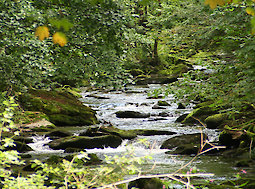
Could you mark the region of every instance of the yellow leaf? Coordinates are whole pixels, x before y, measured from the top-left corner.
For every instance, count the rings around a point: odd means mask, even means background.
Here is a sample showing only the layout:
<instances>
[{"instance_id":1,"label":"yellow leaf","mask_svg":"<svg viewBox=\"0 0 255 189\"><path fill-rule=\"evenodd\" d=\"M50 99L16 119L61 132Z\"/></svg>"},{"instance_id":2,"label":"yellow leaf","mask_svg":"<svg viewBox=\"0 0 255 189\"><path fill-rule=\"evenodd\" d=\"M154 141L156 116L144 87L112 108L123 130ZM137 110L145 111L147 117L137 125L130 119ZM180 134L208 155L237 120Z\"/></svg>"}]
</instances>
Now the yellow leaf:
<instances>
[{"instance_id":1,"label":"yellow leaf","mask_svg":"<svg viewBox=\"0 0 255 189\"><path fill-rule=\"evenodd\" d=\"M61 32L56 32L53 36L53 42L54 44L58 44L62 47L67 43L67 39L65 34Z\"/></svg>"},{"instance_id":2,"label":"yellow leaf","mask_svg":"<svg viewBox=\"0 0 255 189\"><path fill-rule=\"evenodd\" d=\"M249 7L247 7L246 10L247 14L254 16L255 14L255 12L253 8Z\"/></svg>"},{"instance_id":3,"label":"yellow leaf","mask_svg":"<svg viewBox=\"0 0 255 189\"><path fill-rule=\"evenodd\" d=\"M48 27L44 26L41 26L37 27L35 32L35 36L39 38L39 40L43 41L44 39L49 37L49 31Z\"/></svg>"},{"instance_id":4,"label":"yellow leaf","mask_svg":"<svg viewBox=\"0 0 255 189\"><path fill-rule=\"evenodd\" d=\"M206 0L205 3L205 5L209 5L211 9L215 9L217 6L218 5L222 6L225 5L225 1L223 0Z\"/></svg>"}]
</instances>

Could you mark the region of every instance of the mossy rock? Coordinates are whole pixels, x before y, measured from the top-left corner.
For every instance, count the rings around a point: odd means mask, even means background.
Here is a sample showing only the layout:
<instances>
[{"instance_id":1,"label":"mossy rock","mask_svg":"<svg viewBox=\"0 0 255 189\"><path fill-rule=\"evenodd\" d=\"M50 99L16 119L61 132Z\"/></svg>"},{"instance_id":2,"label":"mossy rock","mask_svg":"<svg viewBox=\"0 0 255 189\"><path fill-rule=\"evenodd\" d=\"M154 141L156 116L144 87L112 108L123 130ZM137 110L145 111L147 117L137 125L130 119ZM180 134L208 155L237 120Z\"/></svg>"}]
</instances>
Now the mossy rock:
<instances>
[{"instance_id":1,"label":"mossy rock","mask_svg":"<svg viewBox=\"0 0 255 189\"><path fill-rule=\"evenodd\" d=\"M216 114L209 116L204 120L205 124L206 122L207 128L213 129L220 128L221 125L226 118L227 120L228 115L227 117L227 114Z\"/></svg>"},{"instance_id":2,"label":"mossy rock","mask_svg":"<svg viewBox=\"0 0 255 189\"><path fill-rule=\"evenodd\" d=\"M162 181L158 178L142 178L137 180L136 180L129 183L128 188L129 189L135 188L140 189L159 189L163 188L163 184L164 185Z\"/></svg>"},{"instance_id":3,"label":"mossy rock","mask_svg":"<svg viewBox=\"0 0 255 189\"><path fill-rule=\"evenodd\" d=\"M116 148L122 143L122 139L120 137L112 135L107 135L103 136L94 137L78 136L72 136L59 139L53 141L49 143L49 147L56 150L62 149L64 150L68 148L78 148L83 150L84 149L102 148L109 147Z\"/></svg>"},{"instance_id":4,"label":"mossy rock","mask_svg":"<svg viewBox=\"0 0 255 189\"><path fill-rule=\"evenodd\" d=\"M17 116L17 117L22 124L28 124L40 121L45 119L45 120L49 121L49 120L48 116L44 113L42 112L28 111L24 111L22 114L18 115Z\"/></svg>"},{"instance_id":5,"label":"mossy rock","mask_svg":"<svg viewBox=\"0 0 255 189\"><path fill-rule=\"evenodd\" d=\"M180 136L176 136L165 141L163 143L160 148L163 149L174 149L172 148L178 147L182 145L187 145L187 144L199 147L201 143L201 134L199 133L195 133L197 134L185 134ZM207 137L204 133L203 135L203 140L206 140L207 138Z\"/></svg>"},{"instance_id":6,"label":"mossy rock","mask_svg":"<svg viewBox=\"0 0 255 189\"><path fill-rule=\"evenodd\" d=\"M72 134L66 131L56 130L49 132L45 134L45 136L50 138L51 139L56 139L65 137L72 136Z\"/></svg>"},{"instance_id":7,"label":"mossy rock","mask_svg":"<svg viewBox=\"0 0 255 189\"><path fill-rule=\"evenodd\" d=\"M8 147L4 150L15 150L19 152L20 153L24 153L29 151L33 151L33 149L25 143L23 142L17 141L13 142L15 143L15 146L9 147Z\"/></svg>"},{"instance_id":8,"label":"mossy rock","mask_svg":"<svg viewBox=\"0 0 255 189\"><path fill-rule=\"evenodd\" d=\"M136 131L132 130L122 130L115 127L100 127L99 131L115 135L121 137L123 139L133 139L137 137L137 135Z\"/></svg>"},{"instance_id":9,"label":"mossy rock","mask_svg":"<svg viewBox=\"0 0 255 189\"><path fill-rule=\"evenodd\" d=\"M178 76L176 77L182 76L180 75L187 72L192 68L190 67L185 64L178 64L176 65L170 67L170 68L162 70L159 71L158 74L168 76Z\"/></svg>"},{"instance_id":10,"label":"mossy rock","mask_svg":"<svg viewBox=\"0 0 255 189\"><path fill-rule=\"evenodd\" d=\"M176 81L178 81L177 76L150 76L152 77L144 78L136 78L138 79L134 82L138 85L156 84L167 84L172 83Z\"/></svg>"},{"instance_id":11,"label":"mossy rock","mask_svg":"<svg viewBox=\"0 0 255 189\"><path fill-rule=\"evenodd\" d=\"M203 122L204 122L205 119L209 116L217 113L217 110L215 108L207 107L209 106L205 106L203 107L202 107L195 109L190 113L188 115L182 122L183 123L195 123L199 122L195 119L193 118L196 118Z\"/></svg>"},{"instance_id":12,"label":"mossy rock","mask_svg":"<svg viewBox=\"0 0 255 189\"><path fill-rule=\"evenodd\" d=\"M112 126L108 126L106 127L102 126L100 127L91 127L84 133L80 134L80 136L88 136L92 137L97 136L102 136L110 134L118 136L122 138L123 139L133 139L137 137L138 135L145 136L164 135L171 135L176 134L175 132L159 130L152 130L142 129L126 130L122 130Z\"/></svg>"},{"instance_id":13,"label":"mossy rock","mask_svg":"<svg viewBox=\"0 0 255 189\"><path fill-rule=\"evenodd\" d=\"M135 111L119 111L115 113L118 118L146 118L150 117L150 114L148 113L143 113Z\"/></svg>"},{"instance_id":14,"label":"mossy rock","mask_svg":"<svg viewBox=\"0 0 255 189\"><path fill-rule=\"evenodd\" d=\"M157 103L158 106L170 106L170 104L169 103L165 101L159 100Z\"/></svg>"},{"instance_id":15,"label":"mossy rock","mask_svg":"<svg viewBox=\"0 0 255 189\"><path fill-rule=\"evenodd\" d=\"M19 101L21 105L24 110L33 111L37 111L45 113L48 117L50 122L51 122L57 126L79 126L90 125L94 124L98 122L94 111L90 108L84 105L73 95L69 93L55 91L37 90L30 90L29 93L23 94L19 96Z\"/></svg>"}]
</instances>

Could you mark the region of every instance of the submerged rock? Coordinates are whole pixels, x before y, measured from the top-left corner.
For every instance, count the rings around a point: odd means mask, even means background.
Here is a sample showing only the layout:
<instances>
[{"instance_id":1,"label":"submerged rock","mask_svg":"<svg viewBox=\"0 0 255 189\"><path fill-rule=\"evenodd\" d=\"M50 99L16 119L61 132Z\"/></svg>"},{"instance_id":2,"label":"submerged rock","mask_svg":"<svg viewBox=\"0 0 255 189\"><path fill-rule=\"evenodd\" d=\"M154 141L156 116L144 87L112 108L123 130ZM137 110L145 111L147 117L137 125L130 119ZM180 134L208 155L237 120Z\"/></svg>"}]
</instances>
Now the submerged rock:
<instances>
[{"instance_id":1,"label":"submerged rock","mask_svg":"<svg viewBox=\"0 0 255 189\"><path fill-rule=\"evenodd\" d=\"M150 114L148 113L143 113L135 111L119 111L115 113L118 118L146 118L150 117Z\"/></svg>"},{"instance_id":2,"label":"submerged rock","mask_svg":"<svg viewBox=\"0 0 255 189\"><path fill-rule=\"evenodd\" d=\"M104 136L91 137L81 136L75 136L67 137L55 140L49 143L49 147L55 150L61 149L65 150L67 148L74 148L85 149L102 148L109 147L116 148L122 143L122 139L120 137L113 135L106 135Z\"/></svg>"},{"instance_id":3,"label":"submerged rock","mask_svg":"<svg viewBox=\"0 0 255 189\"><path fill-rule=\"evenodd\" d=\"M19 100L20 104L24 110L35 111L39 111L45 113L48 117L50 122L51 122L57 126L78 126L91 125L97 123L97 119L94 111L90 108L84 105L73 95L69 93L65 92L54 91L38 90L30 90L29 93L26 93L19 96Z\"/></svg>"}]
</instances>

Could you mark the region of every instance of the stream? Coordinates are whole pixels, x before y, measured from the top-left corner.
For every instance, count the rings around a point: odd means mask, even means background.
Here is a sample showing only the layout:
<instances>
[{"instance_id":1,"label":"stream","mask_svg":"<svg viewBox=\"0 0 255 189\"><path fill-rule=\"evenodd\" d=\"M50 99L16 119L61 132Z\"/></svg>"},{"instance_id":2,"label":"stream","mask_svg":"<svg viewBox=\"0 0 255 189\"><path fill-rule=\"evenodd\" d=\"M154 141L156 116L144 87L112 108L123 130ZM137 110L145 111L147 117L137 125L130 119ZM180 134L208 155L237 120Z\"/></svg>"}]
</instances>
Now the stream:
<instances>
[{"instance_id":1,"label":"stream","mask_svg":"<svg viewBox=\"0 0 255 189\"><path fill-rule=\"evenodd\" d=\"M146 172L148 171L152 174L172 173L180 168L191 160L194 156L180 155L174 155L166 154L167 149L160 149L161 144L166 140L177 135L196 133L201 133L201 130L208 135L210 143L211 142L217 141L219 133L217 130L206 129L202 126L197 125L185 126L180 123L176 123L175 120L182 114L191 112L192 108L192 105L186 107L186 109L177 109L177 105L174 101L174 97L170 95L162 100L166 101L171 105L163 107L166 109L155 109L151 108L160 100L156 99L148 98L147 92L160 87L160 85L153 84L146 86L130 86L125 89L125 91L97 91L87 92L84 88L81 93L82 97L80 100L85 104L96 110L98 119L102 122L108 123L120 129L126 130L139 129L147 129L172 131L178 134L172 135L140 136L138 138L131 140L124 140L122 144L117 148L91 149L85 149L89 153L96 153L99 157L103 159L105 155L121 155L127 151L131 144L136 156L143 156L148 155L152 156L152 160L142 165L142 169ZM206 179L224 180L233 177L240 169L234 167L234 161L219 156L207 155L201 155L189 166L182 171L184 172L195 167L202 173L213 173L214 176ZM44 154L63 154L63 150L51 150L46 144L50 140L42 136L38 136L34 138L35 141L30 146L37 151L32 153L35 158ZM145 113L149 113L152 115L148 118L117 118L114 113L121 110L130 110ZM73 133L75 136L84 131L89 127L65 127L62 129ZM150 147L138 142L144 138L150 143ZM156 166L152 169L151 169L154 165Z\"/></svg>"}]
</instances>

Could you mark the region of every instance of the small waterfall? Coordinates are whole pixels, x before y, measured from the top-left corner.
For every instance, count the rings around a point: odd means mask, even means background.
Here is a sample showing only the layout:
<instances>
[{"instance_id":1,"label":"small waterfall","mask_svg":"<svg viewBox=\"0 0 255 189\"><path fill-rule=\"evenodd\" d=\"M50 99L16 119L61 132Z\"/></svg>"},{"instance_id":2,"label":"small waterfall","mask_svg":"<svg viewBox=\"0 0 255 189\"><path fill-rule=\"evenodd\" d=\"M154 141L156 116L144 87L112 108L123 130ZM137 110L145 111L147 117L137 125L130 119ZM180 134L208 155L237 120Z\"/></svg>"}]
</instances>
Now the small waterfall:
<instances>
[{"instance_id":1,"label":"small waterfall","mask_svg":"<svg viewBox=\"0 0 255 189\"><path fill-rule=\"evenodd\" d=\"M51 141L53 140L49 139L49 137L46 137L43 135L37 135L32 137L33 141L33 143L29 143L28 145L34 150L33 153L41 153L39 154L46 153L52 153L61 152L62 154L63 150L54 150L50 149L48 145L47 144Z\"/></svg>"}]
</instances>

